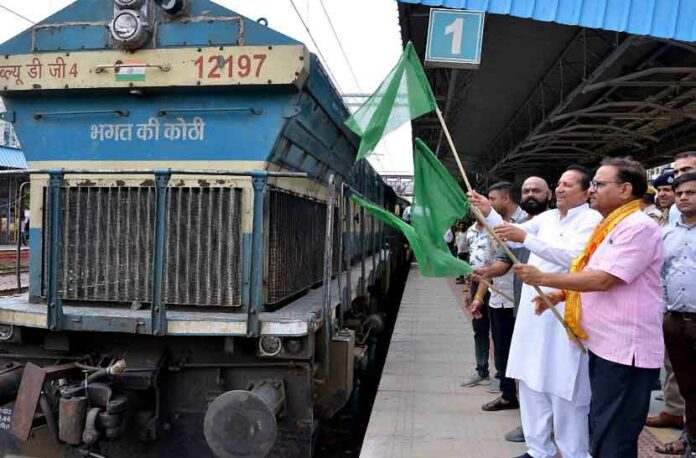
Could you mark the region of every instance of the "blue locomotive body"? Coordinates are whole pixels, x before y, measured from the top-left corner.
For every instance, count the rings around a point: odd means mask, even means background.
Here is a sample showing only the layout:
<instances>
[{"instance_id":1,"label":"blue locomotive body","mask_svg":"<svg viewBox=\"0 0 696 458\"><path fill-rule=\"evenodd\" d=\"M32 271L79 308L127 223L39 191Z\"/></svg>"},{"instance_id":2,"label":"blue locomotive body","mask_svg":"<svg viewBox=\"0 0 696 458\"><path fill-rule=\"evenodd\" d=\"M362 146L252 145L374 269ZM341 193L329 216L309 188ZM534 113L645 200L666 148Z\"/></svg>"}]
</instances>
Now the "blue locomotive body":
<instances>
[{"instance_id":1,"label":"blue locomotive body","mask_svg":"<svg viewBox=\"0 0 696 458\"><path fill-rule=\"evenodd\" d=\"M208 1L80 0L1 46L0 89L31 167L30 287L27 295L0 300L0 359L8 368L0 374L0 400L10 414L0 437L0 450L45 454L46 449L120 456L137 452L143 455L310 456L318 418L332 416L347 400L352 392L354 359L364 351L354 335L365 331L368 313L347 320L353 306L383 295L399 259L387 246L388 231L352 205L347 196L357 193L397 211L397 196L364 161L354 165L357 139L342 125L349 113L318 62L300 43Z\"/></svg>"}]
</instances>

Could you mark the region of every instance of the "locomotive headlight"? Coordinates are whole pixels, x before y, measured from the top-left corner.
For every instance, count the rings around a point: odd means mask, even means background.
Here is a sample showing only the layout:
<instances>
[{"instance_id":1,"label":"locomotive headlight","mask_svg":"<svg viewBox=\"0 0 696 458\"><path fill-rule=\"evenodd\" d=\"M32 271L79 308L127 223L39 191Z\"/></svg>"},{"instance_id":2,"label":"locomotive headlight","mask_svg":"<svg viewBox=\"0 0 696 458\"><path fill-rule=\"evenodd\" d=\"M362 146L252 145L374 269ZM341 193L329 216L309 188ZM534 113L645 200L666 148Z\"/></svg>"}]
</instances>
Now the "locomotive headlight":
<instances>
[{"instance_id":1,"label":"locomotive headlight","mask_svg":"<svg viewBox=\"0 0 696 458\"><path fill-rule=\"evenodd\" d=\"M259 346L262 356L274 356L281 352L282 347L281 338L274 336L262 336L259 342Z\"/></svg>"},{"instance_id":2,"label":"locomotive headlight","mask_svg":"<svg viewBox=\"0 0 696 458\"><path fill-rule=\"evenodd\" d=\"M155 0L159 5L166 13L171 15L175 15L183 11L186 5L186 0Z\"/></svg>"},{"instance_id":3,"label":"locomotive headlight","mask_svg":"<svg viewBox=\"0 0 696 458\"><path fill-rule=\"evenodd\" d=\"M285 341L284 346L288 353L295 355L299 354L303 349L303 343L301 339L296 338L292 338Z\"/></svg>"},{"instance_id":4,"label":"locomotive headlight","mask_svg":"<svg viewBox=\"0 0 696 458\"><path fill-rule=\"evenodd\" d=\"M118 7L123 8L129 8L134 9L139 8L143 5L144 1L145 0L114 0L114 1Z\"/></svg>"},{"instance_id":5,"label":"locomotive headlight","mask_svg":"<svg viewBox=\"0 0 696 458\"><path fill-rule=\"evenodd\" d=\"M3 341L8 340L12 338L14 333L14 329L13 325L9 324L0 324L0 341Z\"/></svg>"},{"instance_id":6,"label":"locomotive headlight","mask_svg":"<svg viewBox=\"0 0 696 458\"><path fill-rule=\"evenodd\" d=\"M149 26L147 22L143 21L138 12L134 10L127 9L118 11L113 20L111 26L111 32L113 39L125 48L132 49L141 47L149 39Z\"/></svg>"},{"instance_id":7,"label":"locomotive headlight","mask_svg":"<svg viewBox=\"0 0 696 458\"><path fill-rule=\"evenodd\" d=\"M120 13L113 21L112 29L115 36L120 40L129 40L133 38L137 32L139 27L139 21L137 16L133 13L128 11Z\"/></svg>"}]
</instances>

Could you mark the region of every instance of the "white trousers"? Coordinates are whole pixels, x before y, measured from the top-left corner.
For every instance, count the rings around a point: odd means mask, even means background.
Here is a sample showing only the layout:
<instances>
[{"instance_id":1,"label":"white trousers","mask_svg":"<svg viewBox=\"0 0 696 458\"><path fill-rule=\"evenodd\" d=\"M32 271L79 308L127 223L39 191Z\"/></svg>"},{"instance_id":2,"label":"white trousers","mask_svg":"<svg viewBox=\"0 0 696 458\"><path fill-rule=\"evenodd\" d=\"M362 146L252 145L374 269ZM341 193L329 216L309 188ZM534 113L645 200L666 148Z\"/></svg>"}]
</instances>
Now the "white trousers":
<instances>
[{"instance_id":1,"label":"white trousers","mask_svg":"<svg viewBox=\"0 0 696 458\"><path fill-rule=\"evenodd\" d=\"M522 426L529 455L535 458L555 458L559 448L563 458L591 458L589 451L589 439L588 422L589 404L580 406L554 395L533 390L520 380L519 385L520 412Z\"/></svg>"}]
</instances>

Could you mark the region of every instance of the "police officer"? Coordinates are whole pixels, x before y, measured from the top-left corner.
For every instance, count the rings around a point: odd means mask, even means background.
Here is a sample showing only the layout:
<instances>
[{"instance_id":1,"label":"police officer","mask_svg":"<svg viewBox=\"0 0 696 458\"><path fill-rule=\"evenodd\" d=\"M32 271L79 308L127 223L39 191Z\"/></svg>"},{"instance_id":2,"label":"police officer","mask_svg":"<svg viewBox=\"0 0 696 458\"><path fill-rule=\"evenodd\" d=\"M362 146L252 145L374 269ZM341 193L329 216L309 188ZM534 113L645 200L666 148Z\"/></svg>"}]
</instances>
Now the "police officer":
<instances>
[{"instance_id":1,"label":"police officer","mask_svg":"<svg viewBox=\"0 0 696 458\"><path fill-rule=\"evenodd\" d=\"M655 200L657 206L663 214L659 221L662 226L666 225L670 209L675 201L675 195L672 186L675 180L674 173L671 169L666 170L653 181L653 186L657 192Z\"/></svg>"}]
</instances>

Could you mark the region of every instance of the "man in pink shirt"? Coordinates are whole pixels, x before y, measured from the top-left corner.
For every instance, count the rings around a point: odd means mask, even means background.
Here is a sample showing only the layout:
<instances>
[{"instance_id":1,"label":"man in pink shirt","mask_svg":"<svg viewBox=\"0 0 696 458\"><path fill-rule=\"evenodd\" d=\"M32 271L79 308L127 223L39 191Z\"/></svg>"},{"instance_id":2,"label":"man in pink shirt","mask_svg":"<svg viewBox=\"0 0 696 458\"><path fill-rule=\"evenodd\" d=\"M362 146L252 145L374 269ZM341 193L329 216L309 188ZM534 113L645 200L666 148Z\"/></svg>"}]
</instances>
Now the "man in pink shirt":
<instances>
[{"instance_id":1,"label":"man in pink shirt","mask_svg":"<svg viewBox=\"0 0 696 458\"><path fill-rule=\"evenodd\" d=\"M603 161L590 186L590 205L605 217L592 235L584 252L573 263L570 274L545 273L532 266L524 265L516 266L515 270L525 283L560 289L549 295L553 303L566 299L566 320L581 338L590 352L589 372L592 397L589 416L591 453L594 458L637 457L637 442L648 411L651 391L663 361L663 352L660 269L663 262L663 251L660 228L651 218L640 211L640 199L647 189L646 171L639 163L627 158L611 158ZM538 314L544 311L543 303L536 298Z\"/></svg>"}]
</instances>

